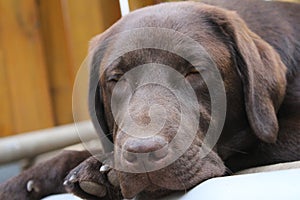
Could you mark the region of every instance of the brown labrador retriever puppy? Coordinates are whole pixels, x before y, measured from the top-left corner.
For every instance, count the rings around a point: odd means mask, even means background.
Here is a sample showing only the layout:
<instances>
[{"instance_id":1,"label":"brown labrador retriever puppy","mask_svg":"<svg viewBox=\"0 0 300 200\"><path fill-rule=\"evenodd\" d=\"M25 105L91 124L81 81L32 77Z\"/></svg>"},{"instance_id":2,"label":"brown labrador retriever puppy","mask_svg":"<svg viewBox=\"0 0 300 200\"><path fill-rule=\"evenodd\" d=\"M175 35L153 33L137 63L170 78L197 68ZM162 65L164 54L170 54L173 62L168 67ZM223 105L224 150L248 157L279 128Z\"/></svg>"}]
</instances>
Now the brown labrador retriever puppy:
<instances>
[{"instance_id":1,"label":"brown labrador retriever puppy","mask_svg":"<svg viewBox=\"0 0 300 200\"><path fill-rule=\"evenodd\" d=\"M236 0L220 1L214 0L206 3L188 2L166 3L137 10L124 17L108 30L92 40L90 50L90 92L89 101L92 120L99 134L103 131L109 140L103 139L105 148L108 152L112 147L108 140L114 143L114 152L103 159L89 158L69 173L64 182L66 190L84 198L95 199L105 199L132 198L138 194L152 198L176 191L189 189L209 178L226 175L230 172L261 165L298 160L300 159L300 11L300 4L252 0ZM222 116L223 108L212 106L223 90L224 88L226 113ZM8 191L12 186L11 182L1 187ZM212 140L207 139L210 127L212 127ZM219 80L215 72L220 74L222 85L218 87ZM216 139L216 144L210 148L208 144ZM195 99L189 92L191 88L194 92ZM193 41L200 45L196 49ZM221 130L218 136L218 126Z\"/></svg>"}]
</instances>

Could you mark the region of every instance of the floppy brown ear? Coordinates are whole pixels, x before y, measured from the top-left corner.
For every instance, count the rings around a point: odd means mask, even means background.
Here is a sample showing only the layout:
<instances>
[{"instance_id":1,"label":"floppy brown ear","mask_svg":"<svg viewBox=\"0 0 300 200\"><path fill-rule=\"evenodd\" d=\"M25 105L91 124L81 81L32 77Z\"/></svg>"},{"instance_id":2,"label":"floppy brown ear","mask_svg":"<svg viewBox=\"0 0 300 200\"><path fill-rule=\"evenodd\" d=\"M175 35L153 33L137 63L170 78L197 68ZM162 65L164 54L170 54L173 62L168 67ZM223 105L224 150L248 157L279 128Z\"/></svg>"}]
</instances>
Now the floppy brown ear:
<instances>
[{"instance_id":1,"label":"floppy brown ear","mask_svg":"<svg viewBox=\"0 0 300 200\"><path fill-rule=\"evenodd\" d=\"M106 152L113 150L112 143L113 141L112 134L110 134L107 122L104 108L103 99L101 94L100 77L99 78L101 61L102 61L106 47L105 43L97 35L91 42L89 52L89 65L90 70L89 75L89 96L88 94L89 111L92 122L102 142L103 147Z\"/></svg>"},{"instance_id":2,"label":"floppy brown ear","mask_svg":"<svg viewBox=\"0 0 300 200\"><path fill-rule=\"evenodd\" d=\"M241 78L243 85L245 104L247 114L249 123L253 131L258 138L266 142L271 143L276 142L279 127L276 114L284 97L286 85L286 67L283 63L278 53L265 41L249 29L244 21L234 12L233 12L220 9L213 13L213 20L221 27L222 31L229 39L238 72Z\"/></svg>"}]
</instances>

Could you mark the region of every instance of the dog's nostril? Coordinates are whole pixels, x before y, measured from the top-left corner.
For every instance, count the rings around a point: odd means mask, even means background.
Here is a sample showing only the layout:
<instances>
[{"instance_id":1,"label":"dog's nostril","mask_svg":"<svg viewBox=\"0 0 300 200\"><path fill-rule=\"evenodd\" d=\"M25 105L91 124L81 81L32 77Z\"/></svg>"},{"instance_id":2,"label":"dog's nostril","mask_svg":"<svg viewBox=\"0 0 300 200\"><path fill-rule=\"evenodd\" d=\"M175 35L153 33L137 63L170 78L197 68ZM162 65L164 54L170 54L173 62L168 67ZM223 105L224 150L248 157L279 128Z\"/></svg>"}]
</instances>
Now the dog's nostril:
<instances>
[{"instance_id":1,"label":"dog's nostril","mask_svg":"<svg viewBox=\"0 0 300 200\"><path fill-rule=\"evenodd\" d=\"M130 152L126 151L123 153L123 155L126 161L127 160L129 162L135 162L137 159L137 155L136 157L135 153Z\"/></svg>"},{"instance_id":2,"label":"dog's nostril","mask_svg":"<svg viewBox=\"0 0 300 200\"><path fill-rule=\"evenodd\" d=\"M149 160L152 161L157 161L167 156L168 154L168 147L166 144L165 146L158 150L150 153L149 156Z\"/></svg>"}]
</instances>

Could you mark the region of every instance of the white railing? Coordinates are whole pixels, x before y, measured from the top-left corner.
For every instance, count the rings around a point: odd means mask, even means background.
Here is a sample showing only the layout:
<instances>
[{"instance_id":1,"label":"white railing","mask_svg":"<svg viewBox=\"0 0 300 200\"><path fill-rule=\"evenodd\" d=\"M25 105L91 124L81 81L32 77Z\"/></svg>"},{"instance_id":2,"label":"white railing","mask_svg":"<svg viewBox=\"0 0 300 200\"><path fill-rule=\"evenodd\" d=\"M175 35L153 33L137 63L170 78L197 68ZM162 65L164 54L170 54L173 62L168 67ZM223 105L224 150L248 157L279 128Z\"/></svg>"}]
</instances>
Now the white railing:
<instances>
[{"instance_id":1,"label":"white railing","mask_svg":"<svg viewBox=\"0 0 300 200\"><path fill-rule=\"evenodd\" d=\"M130 11L129 4L128 0L119 0L120 7L121 11L121 15L123 16L129 13Z\"/></svg>"},{"instance_id":2,"label":"white railing","mask_svg":"<svg viewBox=\"0 0 300 200\"><path fill-rule=\"evenodd\" d=\"M84 141L91 140L97 138L94 127L90 121L85 121L74 124L65 125L52 128L35 131L12 136L0 138L0 164L2 164L20 160L26 158L31 158L44 153L56 150L72 145L76 144L81 143L81 139L78 134L78 129L80 132L80 136L84 135Z\"/></svg>"}]
</instances>

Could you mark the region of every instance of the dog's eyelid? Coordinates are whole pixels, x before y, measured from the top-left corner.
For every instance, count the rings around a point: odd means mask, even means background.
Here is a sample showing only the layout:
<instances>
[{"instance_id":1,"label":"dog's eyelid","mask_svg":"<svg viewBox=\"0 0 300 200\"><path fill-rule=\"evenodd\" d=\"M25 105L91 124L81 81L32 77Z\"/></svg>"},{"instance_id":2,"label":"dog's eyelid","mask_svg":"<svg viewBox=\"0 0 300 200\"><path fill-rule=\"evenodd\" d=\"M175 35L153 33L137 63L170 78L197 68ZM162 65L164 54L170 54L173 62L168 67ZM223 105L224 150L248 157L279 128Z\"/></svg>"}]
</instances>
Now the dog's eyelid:
<instances>
[{"instance_id":1,"label":"dog's eyelid","mask_svg":"<svg viewBox=\"0 0 300 200\"><path fill-rule=\"evenodd\" d=\"M207 70L201 67L194 67L192 68L188 71L187 72L185 75L185 77L190 76L188 75L199 74L202 72Z\"/></svg>"},{"instance_id":2,"label":"dog's eyelid","mask_svg":"<svg viewBox=\"0 0 300 200\"><path fill-rule=\"evenodd\" d=\"M107 81L110 82L117 82L123 75L124 74L120 72L117 72L113 73L111 75L107 76Z\"/></svg>"}]
</instances>

